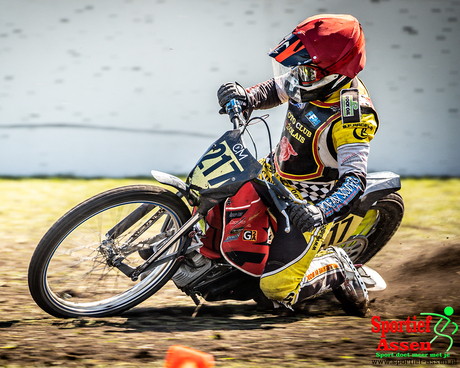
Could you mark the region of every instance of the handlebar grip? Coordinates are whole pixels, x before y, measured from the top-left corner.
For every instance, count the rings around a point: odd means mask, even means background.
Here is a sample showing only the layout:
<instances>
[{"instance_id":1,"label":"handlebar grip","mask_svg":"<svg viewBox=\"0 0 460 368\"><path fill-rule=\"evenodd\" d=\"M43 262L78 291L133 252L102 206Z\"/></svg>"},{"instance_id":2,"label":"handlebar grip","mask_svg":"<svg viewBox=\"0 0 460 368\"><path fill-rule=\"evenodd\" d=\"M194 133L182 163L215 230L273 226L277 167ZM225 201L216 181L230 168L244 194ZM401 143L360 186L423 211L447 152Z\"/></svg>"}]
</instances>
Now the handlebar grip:
<instances>
[{"instance_id":1,"label":"handlebar grip","mask_svg":"<svg viewBox=\"0 0 460 368\"><path fill-rule=\"evenodd\" d=\"M238 100L234 99L232 99L227 103L226 107L226 111L230 118L230 120L233 124L235 129L239 127L243 122L242 113L242 109L241 104Z\"/></svg>"}]
</instances>

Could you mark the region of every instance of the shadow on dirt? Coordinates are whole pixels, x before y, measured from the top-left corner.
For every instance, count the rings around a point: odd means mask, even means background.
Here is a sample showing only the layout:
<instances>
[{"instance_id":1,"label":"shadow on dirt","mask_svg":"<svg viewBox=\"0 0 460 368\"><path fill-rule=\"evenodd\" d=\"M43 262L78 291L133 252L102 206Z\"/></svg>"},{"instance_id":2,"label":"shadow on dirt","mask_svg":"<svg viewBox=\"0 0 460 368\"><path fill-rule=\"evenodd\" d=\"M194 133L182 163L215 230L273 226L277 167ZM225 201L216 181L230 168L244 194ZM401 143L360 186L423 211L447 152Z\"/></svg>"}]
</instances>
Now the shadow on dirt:
<instances>
[{"instance_id":1,"label":"shadow on dirt","mask_svg":"<svg viewBox=\"0 0 460 368\"><path fill-rule=\"evenodd\" d=\"M285 308L269 310L260 307L253 303L247 304L235 302L235 304L214 305L211 303L203 305L199 310L193 306L182 306L158 308L136 308L125 313L120 317L127 317L126 322L121 327L126 328L127 332L151 331L162 332L217 330L246 330L263 329L267 330L296 322L301 319L318 318L334 315L344 315L340 305L332 294L298 305L293 312Z\"/></svg>"},{"instance_id":2,"label":"shadow on dirt","mask_svg":"<svg viewBox=\"0 0 460 368\"><path fill-rule=\"evenodd\" d=\"M268 330L287 326L300 320L315 319L331 316L345 316L339 303L331 293L323 296L300 304L292 311L285 308L269 310L258 306L254 303L245 303L205 304L198 309L193 306L176 306L156 308L144 308L138 307L126 312L116 318L88 318L64 319L44 318L43 321L50 320L50 324L58 329L73 329L102 327L106 333L115 332L135 333L148 331L169 333L174 332L188 332L222 330L232 331L243 330ZM16 324L22 324L21 320L1 321L0 329L10 327Z\"/></svg>"},{"instance_id":3,"label":"shadow on dirt","mask_svg":"<svg viewBox=\"0 0 460 368\"><path fill-rule=\"evenodd\" d=\"M8 321L0 321L0 329L5 328L9 328L16 324L20 322L20 320L12 320Z\"/></svg>"},{"instance_id":4,"label":"shadow on dirt","mask_svg":"<svg viewBox=\"0 0 460 368\"><path fill-rule=\"evenodd\" d=\"M438 248L433 254L429 254L425 257L422 256L404 265L406 268L406 272L410 273L415 276L422 274L436 273L439 276L439 272L444 273L460 272L460 244L454 246Z\"/></svg>"},{"instance_id":5,"label":"shadow on dirt","mask_svg":"<svg viewBox=\"0 0 460 368\"><path fill-rule=\"evenodd\" d=\"M454 315L460 316L460 295L457 288L460 283L460 244L441 245L420 251L414 246L412 252L398 262L394 262L391 268L381 274L387 282L387 289L379 294L376 302L377 312L388 317L403 317L412 314L418 314L422 312L443 313L445 307L449 306L454 309Z\"/></svg>"}]
</instances>

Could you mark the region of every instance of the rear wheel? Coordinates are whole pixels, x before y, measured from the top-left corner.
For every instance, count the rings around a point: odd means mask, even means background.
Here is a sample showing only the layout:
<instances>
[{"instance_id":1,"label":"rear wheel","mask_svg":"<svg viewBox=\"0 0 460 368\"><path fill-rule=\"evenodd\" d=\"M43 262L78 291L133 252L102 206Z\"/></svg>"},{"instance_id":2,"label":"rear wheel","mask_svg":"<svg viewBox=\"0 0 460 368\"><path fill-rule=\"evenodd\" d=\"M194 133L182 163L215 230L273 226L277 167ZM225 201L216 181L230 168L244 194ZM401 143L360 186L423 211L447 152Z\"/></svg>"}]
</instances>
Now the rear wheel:
<instances>
[{"instance_id":1,"label":"rear wheel","mask_svg":"<svg viewBox=\"0 0 460 368\"><path fill-rule=\"evenodd\" d=\"M404 203L400 193L390 193L374 203L364 218L363 222L367 222L367 225L359 227L360 231L352 236L348 241L341 245L355 264L365 264L379 251L383 248L392 237L399 227L404 214Z\"/></svg>"},{"instance_id":2,"label":"rear wheel","mask_svg":"<svg viewBox=\"0 0 460 368\"><path fill-rule=\"evenodd\" d=\"M180 265L176 260L180 252L189 242L189 237L181 237L166 250L163 246L191 216L186 205L174 194L162 188L151 186L130 186L113 189L91 198L72 209L55 223L39 243L31 260L28 275L30 292L36 303L45 311L57 317L106 316L118 314L142 302L161 288L174 274ZM156 267L148 270L140 281L134 281L125 274L144 263L144 259L157 252L162 253Z\"/></svg>"}]
</instances>

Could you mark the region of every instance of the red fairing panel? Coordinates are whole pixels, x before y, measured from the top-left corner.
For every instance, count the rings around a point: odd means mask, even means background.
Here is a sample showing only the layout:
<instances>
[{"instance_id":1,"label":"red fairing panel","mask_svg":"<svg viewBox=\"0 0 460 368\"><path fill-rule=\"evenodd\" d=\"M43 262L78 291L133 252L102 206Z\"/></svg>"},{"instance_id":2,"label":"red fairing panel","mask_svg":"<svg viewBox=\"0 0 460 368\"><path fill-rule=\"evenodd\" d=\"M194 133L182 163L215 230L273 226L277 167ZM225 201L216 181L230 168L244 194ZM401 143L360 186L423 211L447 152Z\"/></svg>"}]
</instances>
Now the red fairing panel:
<instances>
[{"instance_id":1,"label":"red fairing panel","mask_svg":"<svg viewBox=\"0 0 460 368\"><path fill-rule=\"evenodd\" d=\"M207 237L203 241L204 247L199 251L206 256L215 254L217 238L214 233L222 231L224 236L220 237L220 253L230 264L242 271L253 276L257 277L261 275L268 257L270 243L272 231L270 225L274 222L271 218L267 209L250 182L245 184L235 196L230 198L226 201L222 216L218 207L215 207L209 214L207 218L212 224L212 235L207 233ZM216 218L221 218L222 222L222 230L216 223Z\"/></svg>"},{"instance_id":2,"label":"red fairing panel","mask_svg":"<svg viewBox=\"0 0 460 368\"><path fill-rule=\"evenodd\" d=\"M221 242L220 249L222 254L227 261L234 266L244 272L257 277L261 275L265 266L269 251L270 231L270 220L267 209L250 182L243 186L237 195L227 200L224 209L223 241Z\"/></svg>"}]
</instances>

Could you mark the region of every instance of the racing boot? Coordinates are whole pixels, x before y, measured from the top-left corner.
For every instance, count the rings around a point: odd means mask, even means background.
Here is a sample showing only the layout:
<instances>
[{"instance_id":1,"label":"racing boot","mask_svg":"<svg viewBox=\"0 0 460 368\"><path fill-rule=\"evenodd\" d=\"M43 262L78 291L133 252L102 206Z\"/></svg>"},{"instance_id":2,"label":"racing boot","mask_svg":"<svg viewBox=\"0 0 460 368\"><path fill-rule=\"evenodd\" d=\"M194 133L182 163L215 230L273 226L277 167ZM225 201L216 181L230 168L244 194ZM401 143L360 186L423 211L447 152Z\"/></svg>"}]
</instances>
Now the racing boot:
<instances>
[{"instance_id":1,"label":"racing boot","mask_svg":"<svg viewBox=\"0 0 460 368\"><path fill-rule=\"evenodd\" d=\"M358 316L364 316L368 309L369 301L367 289L360 275L352 262L346 253L341 247L333 247L328 248L334 252L344 271L345 277L345 281L337 288L333 290L333 292L337 299L342 303L342 307L347 314Z\"/></svg>"}]
</instances>

